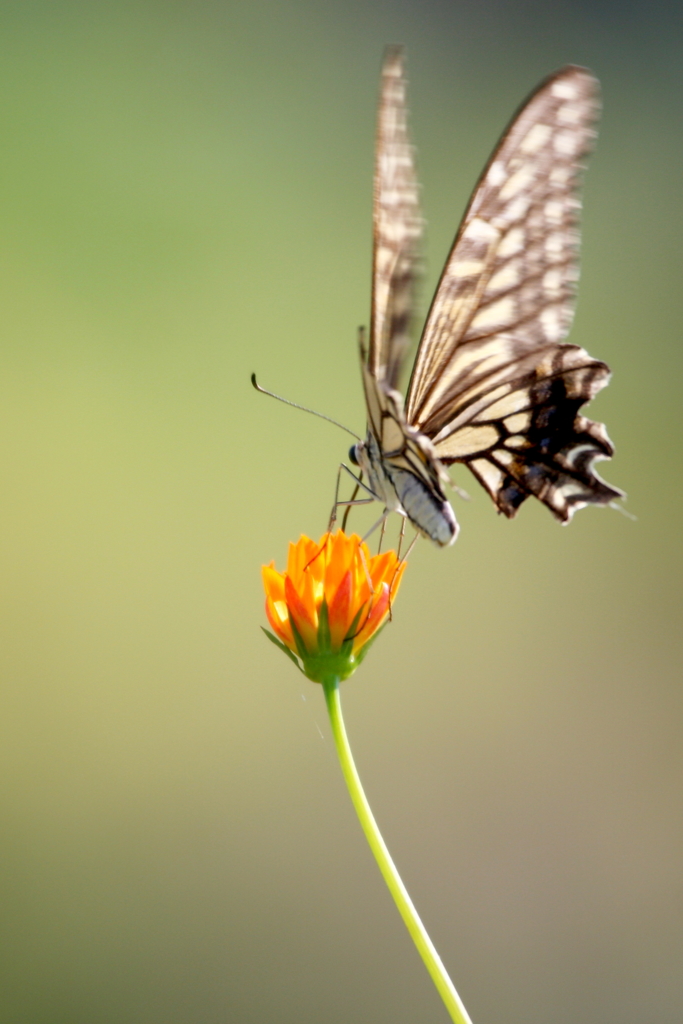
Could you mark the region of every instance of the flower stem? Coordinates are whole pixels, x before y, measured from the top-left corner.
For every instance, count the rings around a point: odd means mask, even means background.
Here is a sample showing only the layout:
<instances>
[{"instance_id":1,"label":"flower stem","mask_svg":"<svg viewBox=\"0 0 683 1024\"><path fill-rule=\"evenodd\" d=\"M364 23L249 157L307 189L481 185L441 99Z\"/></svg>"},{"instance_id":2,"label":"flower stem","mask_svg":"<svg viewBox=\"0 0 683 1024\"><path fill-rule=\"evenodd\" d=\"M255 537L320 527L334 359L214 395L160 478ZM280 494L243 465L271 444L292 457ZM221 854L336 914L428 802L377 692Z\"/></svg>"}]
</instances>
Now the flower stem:
<instances>
[{"instance_id":1,"label":"flower stem","mask_svg":"<svg viewBox=\"0 0 683 1024\"><path fill-rule=\"evenodd\" d=\"M471 1020L442 962L421 921L395 866L380 832L364 792L352 755L342 716L338 677L331 677L322 682L333 734L343 774L353 803L364 832L381 872L409 932L426 967L452 1019L455 1024L471 1024Z\"/></svg>"}]
</instances>

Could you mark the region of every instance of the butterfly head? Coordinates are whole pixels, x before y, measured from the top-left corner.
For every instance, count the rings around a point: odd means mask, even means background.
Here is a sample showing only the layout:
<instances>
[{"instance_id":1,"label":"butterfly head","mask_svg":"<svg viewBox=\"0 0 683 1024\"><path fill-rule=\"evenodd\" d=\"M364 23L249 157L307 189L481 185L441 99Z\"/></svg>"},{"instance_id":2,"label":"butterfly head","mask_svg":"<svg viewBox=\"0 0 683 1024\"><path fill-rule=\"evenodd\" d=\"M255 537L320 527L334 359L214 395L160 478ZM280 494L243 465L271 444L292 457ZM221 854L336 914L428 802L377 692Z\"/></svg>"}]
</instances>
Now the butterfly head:
<instances>
[{"instance_id":1,"label":"butterfly head","mask_svg":"<svg viewBox=\"0 0 683 1024\"><path fill-rule=\"evenodd\" d=\"M355 444L350 447L348 454L349 459L351 463L357 466L360 465L357 453L357 449L358 445Z\"/></svg>"}]
</instances>

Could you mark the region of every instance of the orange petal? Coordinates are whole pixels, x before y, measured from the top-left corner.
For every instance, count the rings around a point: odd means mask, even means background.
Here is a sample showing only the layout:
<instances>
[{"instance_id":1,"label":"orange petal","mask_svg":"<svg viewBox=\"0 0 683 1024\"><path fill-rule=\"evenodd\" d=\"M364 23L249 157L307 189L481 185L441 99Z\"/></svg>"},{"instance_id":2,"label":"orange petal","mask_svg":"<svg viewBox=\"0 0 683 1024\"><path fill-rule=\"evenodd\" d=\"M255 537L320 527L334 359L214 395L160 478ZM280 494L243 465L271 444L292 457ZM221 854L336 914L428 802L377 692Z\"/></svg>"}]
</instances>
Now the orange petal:
<instances>
[{"instance_id":1,"label":"orange petal","mask_svg":"<svg viewBox=\"0 0 683 1024\"><path fill-rule=\"evenodd\" d=\"M300 580L295 586L298 595L308 612L309 617L316 630L318 625L318 609L322 599L323 586L310 569L302 573Z\"/></svg>"},{"instance_id":2,"label":"orange petal","mask_svg":"<svg viewBox=\"0 0 683 1024\"><path fill-rule=\"evenodd\" d=\"M390 599L389 588L387 584L381 584L381 591L374 601L369 614L365 620L361 625L361 628L354 640L353 649L354 653L358 651L372 636L382 624L388 615Z\"/></svg>"},{"instance_id":3,"label":"orange petal","mask_svg":"<svg viewBox=\"0 0 683 1024\"><path fill-rule=\"evenodd\" d=\"M349 567L350 560L346 554L346 537L339 532L332 535L328 547L329 555L325 575L325 594L329 607Z\"/></svg>"},{"instance_id":4,"label":"orange petal","mask_svg":"<svg viewBox=\"0 0 683 1024\"><path fill-rule=\"evenodd\" d=\"M310 541L307 550L307 558L302 571L318 583L322 582L324 579L327 560L327 535L323 535L319 542Z\"/></svg>"},{"instance_id":5,"label":"orange petal","mask_svg":"<svg viewBox=\"0 0 683 1024\"><path fill-rule=\"evenodd\" d=\"M285 575L292 579L298 578L297 566L298 558L299 543L289 542L287 562L285 571Z\"/></svg>"},{"instance_id":6,"label":"orange petal","mask_svg":"<svg viewBox=\"0 0 683 1024\"><path fill-rule=\"evenodd\" d=\"M309 654L317 651L317 623L314 619L315 609L307 607L297 592L289 576L285 580L285 596L289 614L306 647Z\"/></svg>"},{"instance_id":7,"label":"orange petal","mask_svg":"<svg viewBox=\"0 0 683 1024\"><path fill-rule=\"evenodd\" d=\"M396 557L394 551L387 551L371 559L370 570L371 577L374 585L377 586L382 582L387 581L387 575L391 576L395 567Z\"/></svg>"},{"instance_id":8,"label":"orange petal","mask_svg":"<svg viewBox=\"0 0 683 1024\"><path fill-rule=\"evenodd\" d=\"M264 587L266 594L274 600L284 600L284 576L275 570L273 562L267 566L262 566L262 576Z\"/></svg>"},{"instance_id":9,"label":"orange petal","mask_svg":"<svg viewBox=\"0 0 683 1024\"><path fill-rule=\"evenodd\" d=\"M315 553L315 548L314 543L303 534L296 543L290 543L289 548L287 564L286 575L290 577L295 586L298 587L306 566Z\"/></svg>"},{"instance_id":10,"label":"orange petal","mask_svg":"<svg viewBox=\"0 0 683 1024\"><path fill-rule=\"evenodd\" d=\"M397 593L407 564L405 560L399 562L395 567L392 579L388 581L391 589L391 596L393 600Z\"/></svg>"},{"instance_id":11,"label":"orange petal","mask_svg":"<svg viewBox=\"0 0 683 1024\"><path fill-rule=\"evenodd\" d=\"M269 597L266 600L266 613L270 624L277 637L296 653L297 651L290 624L287 618L284 622L278 613L278 611Z\"/></svg>"},{"instance_id":12,"label":"orange petal","mask_svg":"<svg viewBox=\"0 0 683 1024\"><path fill-rule=\"evenodd\" d=\"M370 566L370 558L367 545L361 544L359 536L354 535L355 549L353 562L354 582L354 602L355 606L354 615L360 606L370 600L372 593Z\"/></svg>"},{"instance_id":13,"label":"orange petal","mask_svg":"<svg viewBox=\"0 0 683 1024\"><path fill-rule=\"evenodd\" d=\"M342 580L328 607L328 614L332 651L339 650L347 633L352 621L350 614L352 595L352 577L351 572L347 571Z\"/></svg>"}]
</instances>

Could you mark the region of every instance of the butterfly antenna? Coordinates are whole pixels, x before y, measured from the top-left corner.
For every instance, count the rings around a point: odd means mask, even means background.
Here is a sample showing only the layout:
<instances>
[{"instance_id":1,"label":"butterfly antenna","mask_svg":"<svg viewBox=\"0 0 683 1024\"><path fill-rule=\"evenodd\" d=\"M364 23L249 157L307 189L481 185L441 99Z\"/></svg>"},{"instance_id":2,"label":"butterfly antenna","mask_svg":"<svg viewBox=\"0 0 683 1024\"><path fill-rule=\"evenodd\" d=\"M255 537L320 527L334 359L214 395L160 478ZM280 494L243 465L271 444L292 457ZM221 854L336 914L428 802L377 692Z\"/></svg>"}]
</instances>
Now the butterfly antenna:
<instances>
[{"instance_id":1,"label":"butterfly antenna","mask_svg":"<svg viewBox=\"0 0 683 1024\"><path fill-rule=\"evenodd\" d=\"M253 387L259 392L274 398L288 405L314 415L335 425L345 431L358 440L361 440L360 436L345 426L334 419L328 416L310 408L294 402L276 394L260 386L257 382L255 373L251 373L251 380Z\"/></svg>"}]
</instances>

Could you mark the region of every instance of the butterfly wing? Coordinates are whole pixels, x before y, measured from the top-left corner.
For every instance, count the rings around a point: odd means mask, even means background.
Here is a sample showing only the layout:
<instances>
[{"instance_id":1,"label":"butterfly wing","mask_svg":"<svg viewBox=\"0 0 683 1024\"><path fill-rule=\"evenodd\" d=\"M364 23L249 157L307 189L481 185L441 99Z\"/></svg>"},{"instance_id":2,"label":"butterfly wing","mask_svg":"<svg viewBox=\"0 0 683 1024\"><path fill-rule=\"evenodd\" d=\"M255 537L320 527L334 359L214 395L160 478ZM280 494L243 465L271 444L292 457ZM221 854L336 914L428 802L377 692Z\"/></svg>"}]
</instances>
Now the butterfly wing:
<instances>
[{"instance_id":1,"label":"butterfly wing","mask_svg":"<svg viewBox=\"0 0 683 1024\"><path fill-rule=\"evenodd\" d=\"M374 378L392 388L397 386L403 358L409 345L422 226L413 147L410 143L407 130L406 81L404 75L404 50L399 47L387 48L383 62L377 130L373 196L373 248L372 303L368 366Z\"/></svg>"},{"instance_id":2,"label":"butterfly wing","mask_svg":"<svg viewBox=\"0 0 683 1024\"><path fill-rule=\"evenodd\" d=\"M442 463L464 462L489 492L499 510L511 518L528 495L538 497L560 521L568 521L575 510L589 503L606 504L623 493L604 483L593 471L593 462L614 453L604 427L579 415L578 409L609 382L609 369L577 346L562 344L571 326L578 275L578 193L583 162L592 145L599 108L598 83L585 68L567 67L544 81L517 114L502 137L473 194L436 291L418 351L406 399L406 420L430 439Z\"/></svg>"}]
</instances>

